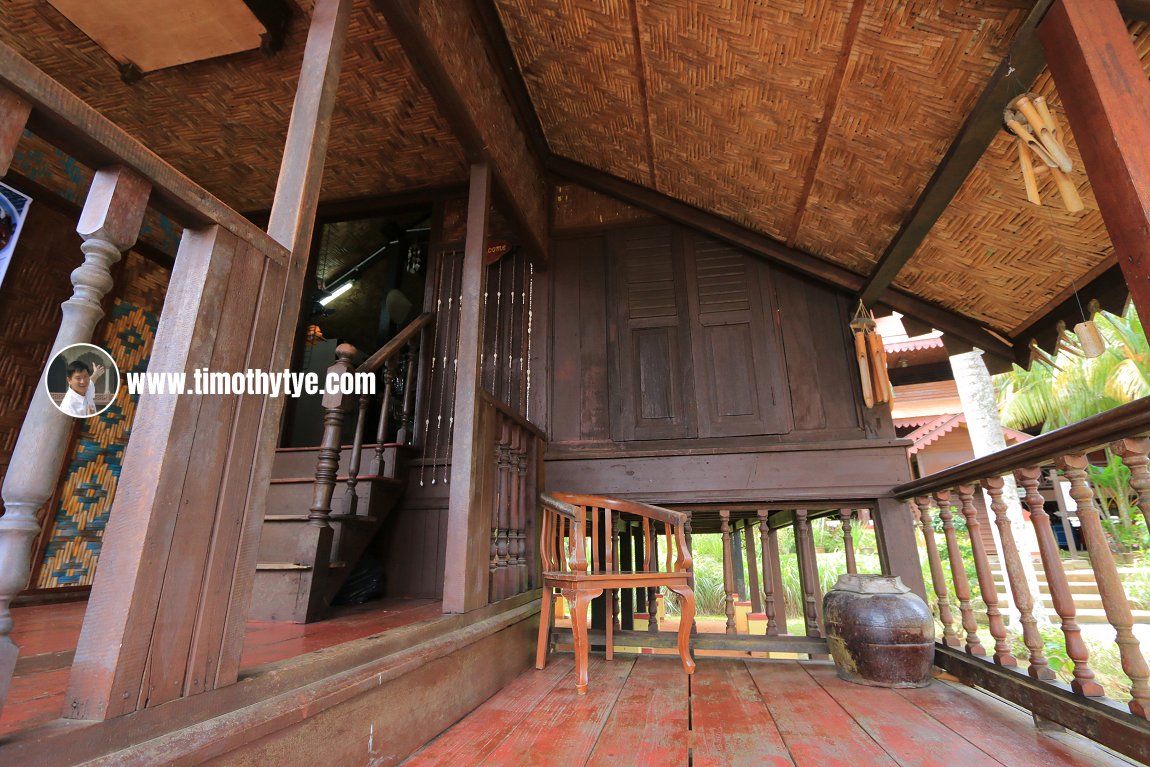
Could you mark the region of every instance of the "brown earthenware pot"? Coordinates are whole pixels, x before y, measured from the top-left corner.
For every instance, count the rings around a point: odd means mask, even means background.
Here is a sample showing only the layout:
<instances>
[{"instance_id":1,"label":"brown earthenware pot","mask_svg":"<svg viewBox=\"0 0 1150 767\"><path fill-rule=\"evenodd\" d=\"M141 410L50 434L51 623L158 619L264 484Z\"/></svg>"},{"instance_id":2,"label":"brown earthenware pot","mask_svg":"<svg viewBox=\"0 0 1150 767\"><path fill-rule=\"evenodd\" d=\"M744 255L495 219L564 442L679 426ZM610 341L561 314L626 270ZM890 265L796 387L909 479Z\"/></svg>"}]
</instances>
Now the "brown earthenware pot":
<instances>
[{"instance_id":1,"label":"brown earthenware pot","mask_svg":"<svg viewBox=\"0 0 1150 767\"><path fill-rule=\"evenodd\" d=\"M854 683L883 687L922 687L930 684L935 640L934 619L926 603L906 587L898 576L845 574L824 598L824 618L828 644L840 677Z\"/></svg>"}]
</instances>

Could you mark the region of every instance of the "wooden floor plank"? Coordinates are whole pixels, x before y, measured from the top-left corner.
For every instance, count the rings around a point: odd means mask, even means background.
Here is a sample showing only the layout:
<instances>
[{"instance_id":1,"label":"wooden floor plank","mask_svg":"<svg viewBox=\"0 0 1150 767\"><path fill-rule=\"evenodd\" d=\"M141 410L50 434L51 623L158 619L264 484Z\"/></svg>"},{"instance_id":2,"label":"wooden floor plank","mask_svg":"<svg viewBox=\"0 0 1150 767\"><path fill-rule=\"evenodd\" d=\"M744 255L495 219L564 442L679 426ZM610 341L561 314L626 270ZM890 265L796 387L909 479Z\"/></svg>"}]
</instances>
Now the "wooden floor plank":
<instances>
[{"instance_id":1,"label":"wooden floor plank","mask_svg":"<svg viewBox=\"0 0 1150 767\"><path fill-rule=\"evenodd\" d=\"M933 718L892 690L854 684L839 679L832 664L802 664L802 666L867 733L902 767L1001 767L1001 763L963 737Z\"/></svg>"},{"instance_id":2,"label":"wooden floor plank","mask_svg":"<svg viewBox=\"0 0 1150 767\"><path fill-rule=\"evenodd\" d=\"M704 659L699 661L691 681L692 763L695 767L780 767L794 765L773 720L744 663Z\"/></svg>"},{"instance_id":3,"label":"wooden floor plank","mask_svg":"<svg viewBox=\"0 0 1150 767\"><path fill-rule=\"evenodd\" d=\"M494 751L562 680L568 678L574 666L573 657L560 655L551 658L546 668L541 671L531 670L519 676L509 685L403 763L407 767L436 767L440 765L478 765Z\"/></svg>"},{"instance_id":4,"label":"wooden floor plank","mask_svg":"<svg viewBox=\"0 0 1150 767\"><path fill-rule=\"evenodd\" d=\"M746 663L746 665L797 767L827 767L837 765L865 765L869 767L898 767L896 763L814 679L795 662Z\"/></svg>"},{"instance_id":5,"label":"wooden floor plank","mask_svg":"<svg viewBox=\"0 0 1150 767\"><path fill-rule=\"evenodd\" d=\"M689 695L688 677L678 658L639 657L636 661L628 680L614 707L586 767L665 767L669 765L688 765Z\"/></svg>"},{"instance_id":6,"label":"wooden floor plank","mask_svg":"<svg viewBox=\"0 0 1150 767\"><path fill-rule=\"evenodd\" d=\"M589 667L589 691L584 695L578 695L575 690L574 672L565 676L536 707L533 713L516 728L482 764L486 767L511 767L515 765L528 765L532 767L571 767L584 764L590 755L634 664L634 659L617 658L611 662L592 656ZM463 767L474 762L460 762L452 767Z\"/></svg>"},{"instance_id":7,"label":"wooden floor plank","mask_svg":"<svg viewBox=\"0 0 1150 767\"><path fill-rule=\"evenodd\" d=\"M1111 755L1081 738L1082 749L1042 733L1036 728L1031 715L986 694L960 685L937 681L927 688L898 691L900 695L946 726L988 751L1009 767L1111 767L1130 764Z\"/></svg>"}]
</instances>

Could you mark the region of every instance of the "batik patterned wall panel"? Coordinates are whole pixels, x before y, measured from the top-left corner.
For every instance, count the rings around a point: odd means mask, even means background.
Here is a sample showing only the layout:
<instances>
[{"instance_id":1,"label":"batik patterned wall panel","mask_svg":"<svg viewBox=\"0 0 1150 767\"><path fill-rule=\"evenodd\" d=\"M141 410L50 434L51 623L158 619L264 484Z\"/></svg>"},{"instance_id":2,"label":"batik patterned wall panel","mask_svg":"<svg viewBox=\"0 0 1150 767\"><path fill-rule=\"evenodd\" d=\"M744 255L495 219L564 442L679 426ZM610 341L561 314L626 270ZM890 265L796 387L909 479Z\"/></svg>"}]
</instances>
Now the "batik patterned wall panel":
<instances>
[{"instance_id":1,"label":"batik patterned wall panel","mask_svg":"<svg viewBox=\"0 0 1150 767\"><path fill-rule=\"evenodd\" d=\"M103 535L119 479L124 453L130 434L139 395L129 396L121 379L121 390L112 405L97 417L83 421L62 484L59 501L54 511L51 535L34 585L39 588L91 585L101 548ZM168 271L134 253L128 253L120 282L123 286L99 335L99 343L109 350L119 366L121 374L146 370L169 276Z\"/></svg>"}]
</instances>

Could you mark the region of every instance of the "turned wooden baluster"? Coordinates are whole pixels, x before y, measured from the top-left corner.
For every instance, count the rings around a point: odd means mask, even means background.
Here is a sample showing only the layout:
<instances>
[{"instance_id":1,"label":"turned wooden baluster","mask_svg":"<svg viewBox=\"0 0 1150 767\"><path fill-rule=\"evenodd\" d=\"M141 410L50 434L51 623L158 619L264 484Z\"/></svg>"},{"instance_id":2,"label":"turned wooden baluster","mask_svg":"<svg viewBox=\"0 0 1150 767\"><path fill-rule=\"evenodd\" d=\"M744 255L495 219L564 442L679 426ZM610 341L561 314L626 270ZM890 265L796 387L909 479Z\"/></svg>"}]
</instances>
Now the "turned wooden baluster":
<instances>
[{"instance_id":1,"label":"turned wooden baluster","mask_svg":"<svg viewBox=\"0 0 1150 767\"><path fill-rule=\"evenodd\" d=\"M982 480L982 486L991 497L991 507L994 512L1002 548L1001 554L1016 606L1019 611L1024 643L1029 652L1029 663L1028 674L1035 679L1050 680L1055 678L1055 674L1049 667L1044 654L1044 644L1034 616L1034 597L1029 588L1024 573L1022 562L1007 513L1008 508L1003 496L1005 483L1002 477L992 477Z\"/></svg>"},{"instance_id":2,"label":"turned wooden baluster","mask_svg":"<svg viewBox=\"0 0 1150 767\"><path fill-rule=\"evenodd\" d=\"M849 508L844 508L839 510L840 519L846 559L846 569L848 574L857 574L857 568L856 557L851 527L851 521L853 516L854 510Z\"/></svg>"},{"instance_id":3,"label":"turned wooden baluster","mask_svg":"<svg viewBox=\"0 0 1150 767\"><path fill-rule=\"evenodd\" d=\"M1095 675L1088 663L1089 653L1076 620L1076 609L1072 593L1066 576L1057 542L1044 506L1044 498L1037 488L1043 473L1041 468L1034 467L1015 470L1014 476L1026 493L1024 500L1030 513L1030 518L1034 527L1053 607L1060 618L1068 657L1074 662L1072 688L1080 694L1092 697L1105 695L1103 688L1095 679Z\"/></svg>"},{"instance_id":4,"label":"turned wooden baluster","mask_svg":"<svg viewBox=\"0 0 1150 767\"><path fill-rule=\"evenodd\" d=\"M324 411L324 430L318 455L313 488L313 498L308 517L311 524L322 528L330 527L331 502L337 480L342 447L341 436L346 413L351 402L350 396L335 392L324 394L322 400ZM349 374L355 370L351 362L357 351L352 344L340 344L336 349L337 361L327 369L327 380L332 380L333 375Z\"/></svg>"},{"instance_id":5,"label":"turned wooden baluster","mask_svg":"<svg viewBox=\"0 0 1150 767\"><path fill-rule=\"evenodd\" d=\"M650 587L647 594L648 622L648 632L657 633L659 628L658 623L658 599L659 589L655 587ZM659 571L659 552L658 533L647 535L647 567L648 571ZM648 521L644 518L643 522L645 533L652 533Z\"/></svg>"},{"instance_id":6,"label":"turned wooden baluster","mask_svg":"<svg viewBox=\"0 0 1150 767\"><path fill-rule=\"evenodd\" d=\"M810 523L807 510L798 508L795 512L795 538L806 628L806 635L810 637L821 637L820 620L820 607L817 596L818 584L818 573L816 556L810 529Z\"/></svg>"},{"instance_id":7,"label":"turned wooden baluster","mask_svg":"<svg viewBox=\"0 0 1150 767\"><path fill-rule=\"evenodd\" d=\"M746 549L746 561L749 597L751 604L751 611L755 613L762 613L763 609L759 580L757 556L753 527L751 521L747 520L744 526L744 537Z\"/></svg>"},{"instance_id":8,"label":"turned wooden baluster","mask_svg":"<svg viewBox=\"0 0 1150 767\"><path fill-rule=\"evenodd\" d=\"M514 517L513 521L515 566L513 580L516 587L513 593L522 593L528 589L529 573L527 563L527 515L529 510L535 507L535 499L531 496L528 484L529 456L526 444L531 437L517 428L517 447L515 467L518 479L518 495L514 509Z\"/></svg>"},{"instance_id":9,"label":"turned wooden baluster","mask_svg":"<svg viewBox=\"0 0 1150 767\"><path fill-rule=\"evenodd\" d=\"M942 522L956 599L958 600L962 627L966 635L966 639L964 647L966 652L975 655L985 655L986 651L982 645L978 633L978 625L972 608L970 587L953 520L951 493L948 489L934 492L934 499L939 509L939 517Z\"/></svg>"},{"instance_id":10,"label":"turned wooden baluster","mask_svg":"<svg viewBox=\"0 0 1150 767\"><path fill-rule=\"evenodd\" d=\"M496 448L496 459L499 493L495 516L497 528L497 569L498 599L508 596L510 510L513 504L514 486L508 421L498 414L499 436Z\"/></svg>"},{"instance_id":11,"label":"turned wooden baluster","mask_svg":"<svg viewBox=\"0 0 1150 767\"><path fill-rule=\"evenodd\" d=\"M5 697L19 652L9 638L13 625L9 609L10 601L28 585L35 541L40 530L37 513L49 501L55 490L76 420L57 409L44 387L38 386L31 397L3 484L4 515L0 517L0 705ZM104 315L103 300L114 284L110 268L135 243L150 194L150 184L126 168L102 169L95 174L75 231L81 235L84 261L70 274L74 292L61 306L61 320L49 359L59 350L78 342L91 342L96 325ZM0 87L0 172L6 171L28 113L28 103ZM195 233L188 229L184 243Z\"/></svg>"},{"instance_id":12,"label":"turned wooden baluster","mask_svg":"<svg viewBox=\"0 0 1150 767\"><path fill-rule=\"evenodd\" d=\"M359 473L361 466L364 430L369 397L366 393L359 397L355 434L349 463L348 476L345 494L343 498L343 514L353 516L357 513L358 503L357 485Z\"/></svg>"},{"instance_id":13,"label":"turned wooden baluster","mask_svg":"<svg viewBox=\"0 0 1150 767\"><path fill-rule=\"evenodd\" d=\"M731 529L728 510L720 510L723 557L724 600L726 619L726 634L735 634L737 629L734 614L734 602L733 593L735 588L733 570L732 546Z\"/></svg>"},{"instance_id":14,"label":"turned wooden baluster","mask_svg":"<svg viewBox=\"0 0 1150 767\"><path fill-rule=\"evenodd\" d=\"M414 421L416 377L418 362L419 337L418 335L406 346L405 357L406 369L405 373L402 417L396 440L397 444L406 445L412 442L414 435Z\"/></svg>"},{"instance_id":15,"label":"turned wooden baluster","mask_svg":"<svg viewBox=\"0 0 1150 767\"><path fill-rule=\"evenodd\" d=\"M759 522L760 546L762 569L764 599L763 610L767 619L766 635L778 635L774 586L774 573L771 554L770 532L768 521L769 511L761 509L756 512Z\"/></svg>"},{"instance_id":16,"label":"turned wooden baluster","mask_svg":"<svg viewBox=\"0 0 1150 767\"><path fill-rule=\"evenodd\" d=\"M957 647L961 644L955 631L952 611L943 569L934 533L931 505L931 498L924 496L915 497L919 520L926 548L933 586L937 599L939 619L943 627L943 641L947 646Z\"/></svg>"},{"instance_id":17,"label":"turned wooden baluster","mask_svg":"<svg viewBox=\"0 0 1150 767\"><path fill-rule=\"evenodd\" d=\"M394 376L393 360L389 359L385 363L382 372L383 386L381 410L377 427L376 440L376 459L377 473L384 474L384 452L390 425L390 419L391 401Z\"/></svg>"},{"instance_id":18,"label":"turned wooden baluster","mask_svg":"<svg viewBox=\"0 0 1150 767\"><path fill-rule=\"evenodd\" d=\"M620 522L617 518L611 526L610 544L612 555L610 560L612 572L619 572L620 568L619 527ZM621 631L620 608L620 589L611 589L611 621L615 631Z\"/></svg>"},{"instance_id":19,"label":"turned wooden baluster","mask_svg":"<svg viewBox=\"0 0 1150 767\"><path fill-rule=\"evenodd\" d=\"M692 537L692 517L691 512L687 511L687 519L684 525L685 538L688 549L693 552ZM693 567L688 582L693 593L695 586L695 579ZM691 634L698 634L696 618L693 615Z\"/></svg>"},{"instance_id":20,"label":"turned wooden baluster","mask_svg":"<svg viewBox=\"0 0 1150 767\"><path fill-rule=\"evenodd\" d=\"M1122 439L1112 443L1110 447L1111 451L1120 457L1131 474L1129 483L1138 495L1138 507L1149 529L1150 527L1150 468L1148 468L1150 448L1150 438L1143 437Z\"/></svg>"},{"instance_id":21,"label":"turned wooden baluster","mask_svg":"<svg viewBox=\"0 0 1150 767\"><path fill-rule=\"evenodd\" d=\"M636 525L633 537L635 551L634 556L635 567L644 571L648 570L647 560L645 554L646 535L642 533L638 525ZM647 613L647 588L640 587L635 589L635 611L637 615Z\"/></svg>"},{"instance_id":22,"label":"turned wooden baluster","mask_svg":"<svg viewBox=\"0 0 1150 767\"><path fill-rule=\"evenodd\" d=\"M764 579L770 586L771 592L767 594L768 624L768 635L789 634L789 628L786 621L787 609L787 598L782 578L781 557L777 529L772 528L768 525L767 538L764 548L771 567L771 574L768 580L764 569Z\"/></svg>"},{"instance_id":23,"label":"turned wooden baluster","mask_svg":"<svg viewBox=\"0 0 1150 767\"><path fill-rule=\"evenodd\" d=\"M1115 630L1123 670L1131 681L1129 709L1134 715L1145 718L1150 717L1150 669L1141 651L1139 642L1132 630L1133 618L1129 603L1100 519L1100 513L1095 504L1093 491L1087 479L1088 460L1081 454L1072 454L1059 459L1056 463L1071 483L1070 494L1077 504L1077 513L1107 620Z\"/></svg>"},{"instance_id":24,"label":"turned wooden baluster","mask_svg":"<svg viewBox=\"0 0 1150 767\"><path fill-rule=\"evenodd\" d=\"M1017 660L1010 650L1006 629L998 604L998 594L993 573L980 532L980 523L978 519L978 511L974 501L975 485L959 485L957 491L959 495L961 512L965 518L977 575L981 597L986 605L989 631L995 642L993 659L996 664L1009 667L1017 666Z\"/></svg>"}]
</instances>

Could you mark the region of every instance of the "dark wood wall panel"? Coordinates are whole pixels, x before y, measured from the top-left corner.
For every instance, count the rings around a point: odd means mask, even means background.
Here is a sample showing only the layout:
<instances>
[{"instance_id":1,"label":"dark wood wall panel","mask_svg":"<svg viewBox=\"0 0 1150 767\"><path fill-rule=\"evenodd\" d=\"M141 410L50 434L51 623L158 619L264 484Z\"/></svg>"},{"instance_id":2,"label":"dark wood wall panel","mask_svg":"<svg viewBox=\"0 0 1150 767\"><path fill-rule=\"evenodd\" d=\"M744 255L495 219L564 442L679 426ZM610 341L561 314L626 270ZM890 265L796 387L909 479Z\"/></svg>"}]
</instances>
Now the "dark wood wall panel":
<instances>
[{"instance_id":1,"label":"dark wood wall panel","mask_svg":"<svg viewBox=\"0 0 1150 767\"><path fill-rule=\"evenodd\" d=\"M894 437L882 427L883 416L871 417L865 429L849 340L847 297L816 283L790 274L726 244L678 226L636 224L559 240L555 245L551 276L550 389L549 438L556 449L643 449L656 443L661 450L734 438L742 448L754 443Z\"/></svg>"},{"instance_id":2,"label":"dark wood wall panel","mask_svg":"<svg viewBox=\"0 0 1150 767\"><path fill-rule=\"evenodd\" d=\"M838 428L861 428L858 401L860 386L848 343L847 326L849 320L844 296L808 280L779 270L772 270L771 277L779 307L779 324L782 330L795 430L820 430Z\"/></svg>"}]
</instances>

